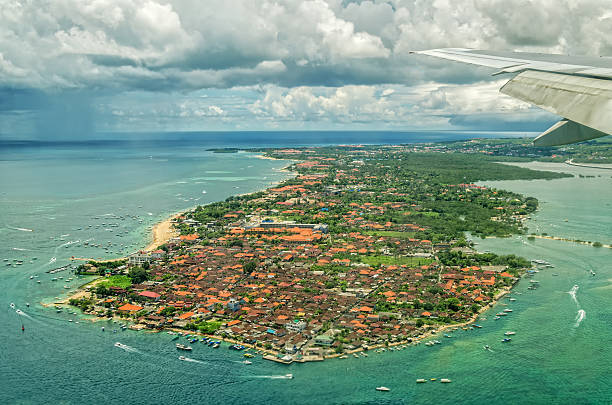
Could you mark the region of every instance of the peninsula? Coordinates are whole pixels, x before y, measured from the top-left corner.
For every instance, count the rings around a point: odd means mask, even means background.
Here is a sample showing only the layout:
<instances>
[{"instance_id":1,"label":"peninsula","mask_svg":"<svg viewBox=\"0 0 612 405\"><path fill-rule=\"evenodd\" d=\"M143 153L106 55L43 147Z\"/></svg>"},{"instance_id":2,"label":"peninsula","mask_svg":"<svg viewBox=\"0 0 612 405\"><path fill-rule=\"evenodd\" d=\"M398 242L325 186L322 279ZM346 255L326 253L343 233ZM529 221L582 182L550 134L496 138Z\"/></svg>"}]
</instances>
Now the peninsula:
<instances>
[{"instance_id":1,"label":"peninsula","mask_svg":"<svg viewBox=\"0 0 612 405\"><path fill-rule=\"evenodd\" d=\"M357 146L256 150L268 158L291 159L294 177L266 190L195 208L171 219L176 235L156 250L139 252L122 261L92 262L79 266L79 273L104 276L95 284L69 302L98 317L118 316L134 322L134 328L184 330L259 348L283 362L318 360L358 350L413 341L435 330L467 324L511 287L531 264L521 257L474 252L465 232L477 237L506 236L524 232L522 219L537 209L537 199L473 184L481 180L557 178L565 174L530 170L501 164L488 155L433 150L436 145L404 146Z\"/></svg>"}]
</instances>

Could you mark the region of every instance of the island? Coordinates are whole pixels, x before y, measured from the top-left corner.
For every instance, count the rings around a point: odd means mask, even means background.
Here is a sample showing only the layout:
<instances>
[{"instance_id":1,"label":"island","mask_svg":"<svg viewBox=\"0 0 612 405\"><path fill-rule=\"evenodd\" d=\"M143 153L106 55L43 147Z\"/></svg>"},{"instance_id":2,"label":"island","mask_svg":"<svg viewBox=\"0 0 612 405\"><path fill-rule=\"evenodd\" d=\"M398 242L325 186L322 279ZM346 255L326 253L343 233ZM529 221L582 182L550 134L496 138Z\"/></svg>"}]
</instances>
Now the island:
<instances>
[{"instance_id":1,"label":"island","mask_svg":"<svg viewBox=\"0 0 612 405\"><path fill-rule=\"evenodd\" d=\"M484 180L529 179L555 179L567 174L531 170L499 163L503 159L472 144L479 153L466 152L469 143L376 146L353 145L329 147L287 148L252 150L267 158L291 160L292 178L265 190L197 207L172 218L175 233L166 243L118 260L80 264L77 272L101 276L70 299L70 304L100 318L121 318L132 323L131 328L204 336L230 342L235 349L250 347L264 351L266 358L279 362L318 361L359 351L410 343L449 328L465 328L513 286L533 263L518 256L475 252L471 238L500 237L524 233L523 220L538 208L537 199L475 184Z\"/></svg>"}]
</instances>

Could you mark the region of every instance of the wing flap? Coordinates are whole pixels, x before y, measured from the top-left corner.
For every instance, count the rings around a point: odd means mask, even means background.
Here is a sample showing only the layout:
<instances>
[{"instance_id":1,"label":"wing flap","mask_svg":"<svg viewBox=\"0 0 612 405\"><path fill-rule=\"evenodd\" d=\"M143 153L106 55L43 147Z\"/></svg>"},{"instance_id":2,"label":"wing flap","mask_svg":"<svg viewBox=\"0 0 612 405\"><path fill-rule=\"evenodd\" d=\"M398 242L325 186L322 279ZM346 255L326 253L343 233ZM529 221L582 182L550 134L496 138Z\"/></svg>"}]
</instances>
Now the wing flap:
<instances>
[{"instance_id":1,"label":"wing flap","mask_svg":"<svg viewBox=\"0 0 612 405\"><path fill-rule=\"evenodd\" d=\"M612 133L612 81L608 80L562 74L528 70L520 73L503 86L500 90L503 93L530 103L575 122L608 134Z\"/></svg>"}]
</instances>

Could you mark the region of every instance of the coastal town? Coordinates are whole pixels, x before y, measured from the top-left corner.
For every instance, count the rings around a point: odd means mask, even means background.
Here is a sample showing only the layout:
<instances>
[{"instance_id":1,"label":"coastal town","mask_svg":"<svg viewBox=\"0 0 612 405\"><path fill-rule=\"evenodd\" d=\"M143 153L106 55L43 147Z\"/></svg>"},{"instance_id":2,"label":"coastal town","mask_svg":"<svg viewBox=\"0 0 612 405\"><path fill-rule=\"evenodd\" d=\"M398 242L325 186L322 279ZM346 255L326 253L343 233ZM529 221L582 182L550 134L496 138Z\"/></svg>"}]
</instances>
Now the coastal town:
<instances>
[{"instance_id":1,"label":"coastal town","mask_svg":"<svg viewBox=\"0 0 612 405\"><path fill-rule=\"evenodd\" d=\"M290 160L294 177L266 190L199 207L172 218L176 235L163 244L134 254L123 260L100 262L91 261L79 267L78 273L102 276L69 302L100 318L119 317L130 321L133 329L185 331L260 349L271 359L282 362L321 360L354 351L412 342L443 328L465 326L509 289L531 265L527 260L512 255L504 256L477 252L472 248L477 237L506 236L523 232L522 221L537 208L537 200L476 184L480 180L489 179L562 177L559 173L539 172L495 163L478 155L447 153L408 146L367 147L359 146L264 150L265 157Z\"/></svg>"}]
</instances>

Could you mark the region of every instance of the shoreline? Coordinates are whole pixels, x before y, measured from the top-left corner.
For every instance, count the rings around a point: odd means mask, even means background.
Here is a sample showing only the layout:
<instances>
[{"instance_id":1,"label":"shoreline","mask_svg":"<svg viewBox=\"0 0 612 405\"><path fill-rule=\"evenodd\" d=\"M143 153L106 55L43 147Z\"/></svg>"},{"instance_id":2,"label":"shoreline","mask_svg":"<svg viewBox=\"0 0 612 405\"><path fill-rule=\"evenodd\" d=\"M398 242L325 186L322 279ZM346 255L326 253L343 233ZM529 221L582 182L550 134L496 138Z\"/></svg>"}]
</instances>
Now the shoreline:
<instances>
[{"instance_id":1,"label":"shoreline","mask_svg":"<svg viewBox=\"0 0 612 405\"><path fill-rule=\"evenodd\" d=\"M419 345L423 340L430 339L449 329L454 329L464 327L473 323L485 312L498 303L501 298L511 292L513 287L519 282L520 278L510 287L503 287L492 299L490 303L483 307L468 320L460 323L437 325L424 329L422 334L412 338L408 338L395 342L390 342L349 350L342 353L298 359L287 362L280 360L281 352L269 349L260 348L231 338L214 335L204 334L198 331L194 331L174 327L164 328L160 330L150 329L139 323L115 316L110 318L95 316L86 319L92 322L118 320L131 323L130 329L137 330L144 330L150 333L159 333L163 331L173 331L196 336L208 337L228 343L242 345L251 349L259 351L263 358L269 360L286 364L293 362L302 363L337 358L343 355L402 345ZM153 239L143 250L149 252L166 243L179 234L173 226L173 220L196 208L191 207L173 214L153 226L151 230ZM71 295L60 301L43 305L43 306L68 305L70 300L90 296L94 294L90 289L98 283L104 280L104 276L99 276L78 287ZM291 175L287 178L273 182L253 191L237 195L248 195L262 191L279 184L289 178L297 176L298 173L287 169L295 162L290 159L292 163L280 169L274 169ZM266 160L290 160L282 159L257 154L253 157ZM125 257L97 261L112 261L126 259ZM88 259L80 259L74 258L74 260L90 260ZM85 316L90 314L81 313Z\"/></svg>"},{"instance_id":2,"label":"shoreline","mask_svg":"<svg viewBox=\"0 0 612 405\"><path fill-rule=\"evenodd\" d=\"M185 211L173 214L162 221L157 223L153 226L151 231L153 239L143 250L144 251L149 252L154 250L166 243L179 234L173 226L173 221L177 218L184 215Z\"/></svg>"},{"instance_id":3,"label":"shoreline","mask_svg":"<svg viewBox=\"0 0 612 405\"><path fill-rule=\"evenodd\" d=\"M151 252L179 235L172 225L174 220L190 211L194 210L198 205L171 214L163 220L154 224L151 229L152 241L144 248L139 250L147 252ZM79 286L67 297L57 302L45 304L41 301L40 304L46 307L56 305L68 305L69 299L76 299L84 297L88 292L85 288L95 285L95 282L100 282L105 278L102 276L97 276L97 278ZM73 257L69 260L85 261L108 262L128 259L128 256L105 259L84 258ZM232 194L232 196L242 196L256 193L277 185L288 178L283 179L264 186L253 191L240 194ZM290 177L296 177L298 174L287 169L294 163L291 160L291 164L279 169L279 172L290 174ZM269 160L286 160L265 156L256 152L252 152L254 158ZM206 205L215 201L205 204Z\"/></svg>"}]
</instances>

